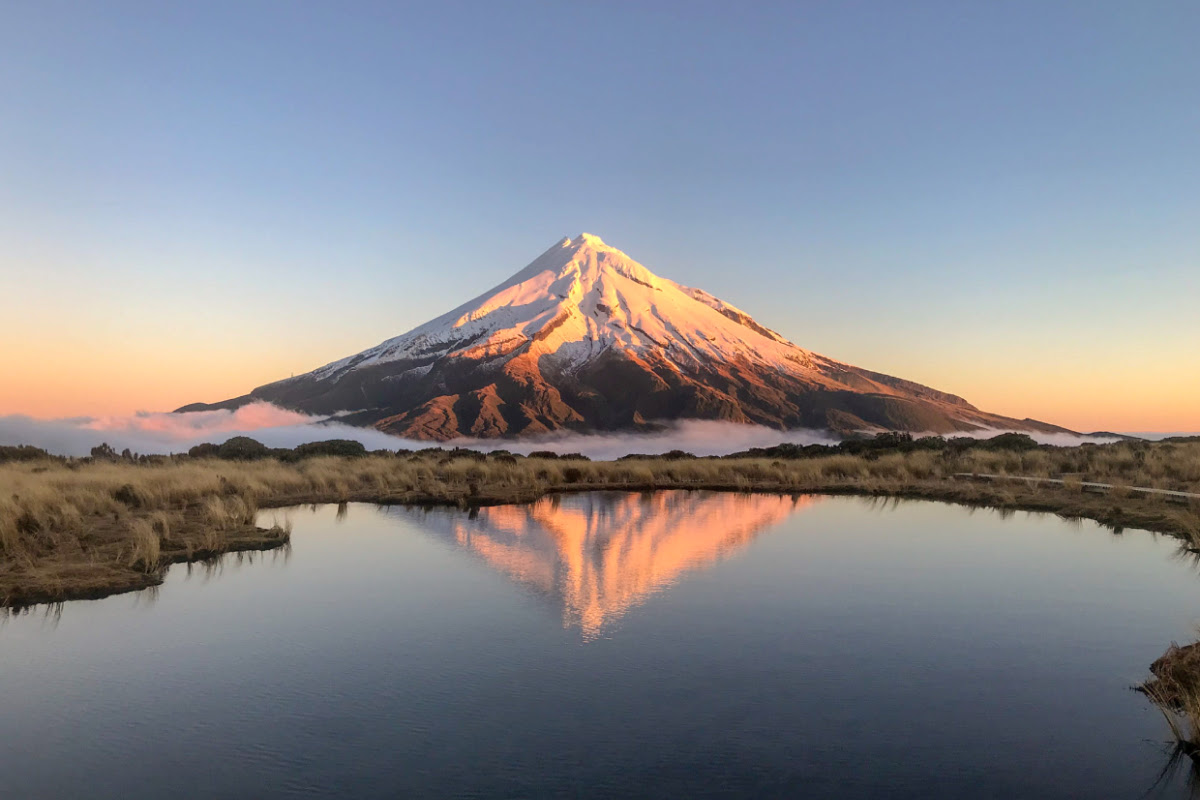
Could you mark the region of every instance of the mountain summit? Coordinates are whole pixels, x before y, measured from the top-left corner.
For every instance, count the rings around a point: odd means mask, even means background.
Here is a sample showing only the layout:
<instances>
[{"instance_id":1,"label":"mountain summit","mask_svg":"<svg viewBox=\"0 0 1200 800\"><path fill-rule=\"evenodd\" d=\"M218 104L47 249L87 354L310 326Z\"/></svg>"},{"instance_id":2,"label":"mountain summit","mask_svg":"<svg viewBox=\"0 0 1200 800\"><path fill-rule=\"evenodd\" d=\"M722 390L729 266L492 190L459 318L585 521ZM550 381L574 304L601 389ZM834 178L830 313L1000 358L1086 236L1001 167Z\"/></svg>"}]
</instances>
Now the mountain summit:
<instances>
[{"instance_id":1,"label":"mountain summit","mask_svg":"<svg viewBox=\"0 0 1200 800\"><path fill-rule=\"evenodd\" d=\"M444 440L460 436L493 437L571 430L645 430L676 419L726 420L781 428L819 428L842 432L892 430L951 432L978 429L1063 430L1034 420L1016 420L982 412L958 397L908 381L843 364L799 347L737 309L705 292L660 277L598 237L585 233L573 239L565 237L512 277L467 303L400 336L306 374L260 387L248 395L212 405L194 404L178 411L232 408L258 399L319 416L340 413L340 420L412 438Z\"/></svg>"}]
</instances>

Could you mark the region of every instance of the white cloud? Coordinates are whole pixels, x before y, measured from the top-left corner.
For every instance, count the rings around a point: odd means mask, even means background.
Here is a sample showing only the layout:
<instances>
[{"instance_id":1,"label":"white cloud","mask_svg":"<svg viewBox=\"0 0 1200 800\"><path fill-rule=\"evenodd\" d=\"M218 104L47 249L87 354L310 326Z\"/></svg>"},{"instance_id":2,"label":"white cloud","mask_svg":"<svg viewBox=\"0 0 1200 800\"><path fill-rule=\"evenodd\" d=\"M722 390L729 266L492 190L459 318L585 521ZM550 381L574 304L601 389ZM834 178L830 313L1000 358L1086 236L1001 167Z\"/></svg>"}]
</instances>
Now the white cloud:
<instances>
[{"instance_id":1,"label":"white cloud","mask_svg":"<svg viewBox=\"0 0 1200 800\"><path fill-rule=\"evenodd\" d=\"M236 435L252 436L270 447L292 447L305 442L339 438L359 441L369 449L418 449L437 444L394 437L375 430L348 426L333 419L308 416L261 402L249 404L238 409L179 413L142 412L128 416L42 420L20 415L0 416L0 444L30 444L60 455L87 455L91 448L105 441L119 451L127 448L140 454L184 452L199 442L222 442ZM594 459L610 459L631 453L657 454L677 449L700 455L720 455L756 447L767 447L785 442L798 444L833 443L837 439L825 432L806 430L780 431L765 427L713 421L686 420L655 433L560 433L517 440L461 439L441 444L446 447L460 446L480 450L506 449L520 454L542 449L561 453L580 452ZM1086 441L1113 441L1077 437L1067 434L1032 434L1040 443L1070 445ZM971 434L984 439L1003 431L982 431Z\"/></svg>"}]
</instances>

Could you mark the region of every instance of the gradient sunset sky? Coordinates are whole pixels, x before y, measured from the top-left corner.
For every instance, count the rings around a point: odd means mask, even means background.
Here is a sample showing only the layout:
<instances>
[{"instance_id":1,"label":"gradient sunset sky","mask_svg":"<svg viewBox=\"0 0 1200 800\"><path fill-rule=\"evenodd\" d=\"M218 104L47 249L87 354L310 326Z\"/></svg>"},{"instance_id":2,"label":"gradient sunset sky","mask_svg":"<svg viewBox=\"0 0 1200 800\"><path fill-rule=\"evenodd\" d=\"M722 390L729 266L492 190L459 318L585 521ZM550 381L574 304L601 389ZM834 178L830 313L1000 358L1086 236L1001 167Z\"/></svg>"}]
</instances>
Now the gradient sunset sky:
<instances>
[{"instance_id":1,"label":"gradient sunset sky","mask_svg":"<svg viewBox=\"0 0 1200 800\"><path fill-rule=\"evenodd\" d=\"M511 275L564 235L592 231L662 276L711 291L807 349L962 395L982 409L1086 430L1196 431L1200 423L1200 2L1023 2L553 3L39 2L4 3L0 24L0 413L49 417L119 414L223 399L375 345L459 304Z\"/></svg>"}]
</instances>

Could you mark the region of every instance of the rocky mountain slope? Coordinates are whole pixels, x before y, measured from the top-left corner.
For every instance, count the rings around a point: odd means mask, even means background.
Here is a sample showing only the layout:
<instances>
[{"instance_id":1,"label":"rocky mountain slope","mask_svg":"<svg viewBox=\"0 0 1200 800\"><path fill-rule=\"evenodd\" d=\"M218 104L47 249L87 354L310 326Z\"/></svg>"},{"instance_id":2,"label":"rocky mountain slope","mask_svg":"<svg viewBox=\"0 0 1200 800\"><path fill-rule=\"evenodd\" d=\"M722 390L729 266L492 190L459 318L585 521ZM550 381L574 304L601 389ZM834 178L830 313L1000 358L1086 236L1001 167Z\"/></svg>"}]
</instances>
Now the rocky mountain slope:
<instances>
[{"instance_id":1,"label":"rocky mountain slope","mask_svg":"<svg viewBox=\"0 0 1200 800\"><path fill-rule=\"evenodd\" d=\"M702 291L659 277L598 237L584 234L560 241L506 281L456 309L370 349L299 376L257 388L249 394L220 403L189 405L178 411L236 407L257 399L316 415L340 414L340 420L418 439L445 440L459 436L494 437L535 434L559 430L644 430L678 419L724 420L783 428L829 429L837 432L895 430L949 433L983 428L1056 431L1064 429L1032 420L1016 420L980 411L961 398L905 380L841 363L797 346L734 307Z\"/></svg>"}]
</instances>

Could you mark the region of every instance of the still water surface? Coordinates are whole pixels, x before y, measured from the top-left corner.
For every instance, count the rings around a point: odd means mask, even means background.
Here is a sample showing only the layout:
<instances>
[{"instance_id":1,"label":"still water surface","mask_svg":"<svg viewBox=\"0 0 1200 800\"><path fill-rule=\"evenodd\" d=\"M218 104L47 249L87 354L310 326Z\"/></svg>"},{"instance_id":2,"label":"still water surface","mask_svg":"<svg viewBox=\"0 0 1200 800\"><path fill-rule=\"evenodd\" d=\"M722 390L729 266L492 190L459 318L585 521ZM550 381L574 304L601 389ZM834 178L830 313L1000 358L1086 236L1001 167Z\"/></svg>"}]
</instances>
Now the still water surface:
<instances>
[{"instance_id":1,"label":"still water surface","mask_svg":"<svg viewBox=\"0 0 1200 800\"><path fill-rule=\"evenodd\" d=\"M287 516L296 526L291 551L225 560L217 567L174 567L162 589L9 617L0 628L0 798L531 797L694 797L997 798L1140 797L1153 788L1165 761L1166 723L1130 687L1172 639L1190 640L1200 612L1200 573L1170 539L1018 513L1010 517L933 503L874 503L860 499L666 492L654 494L596 493L477 511L332 506L264 512L264 521ZM1185 797L1185 775L1171 775L1150 796Z\"/></svg>"}]
</instances>

